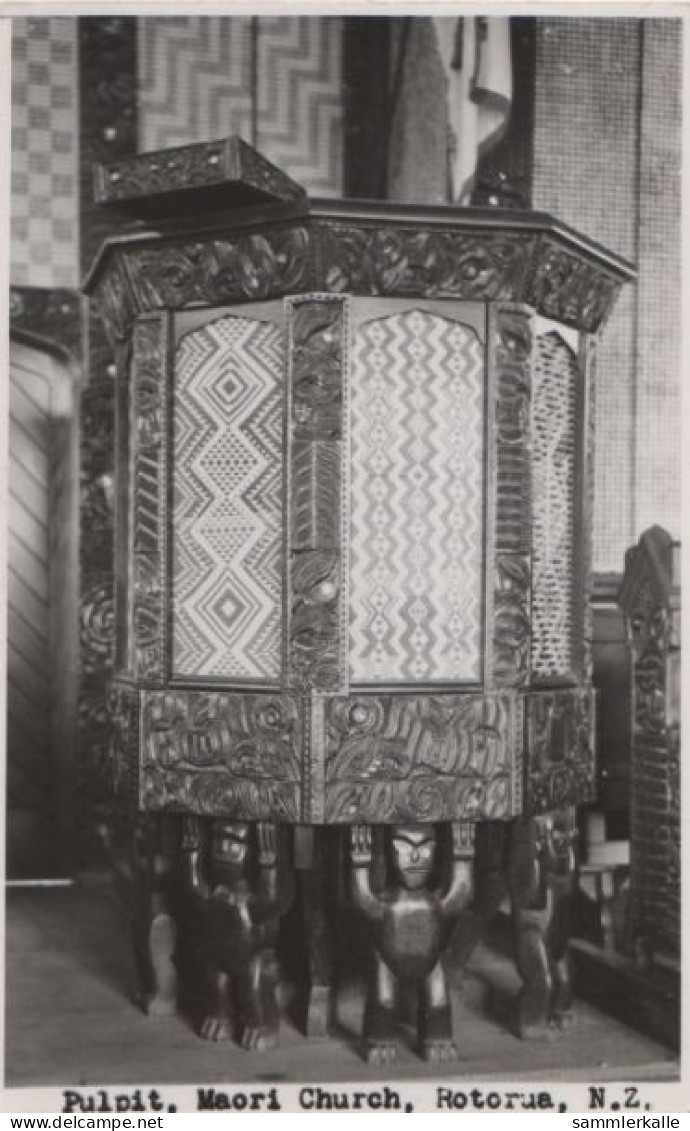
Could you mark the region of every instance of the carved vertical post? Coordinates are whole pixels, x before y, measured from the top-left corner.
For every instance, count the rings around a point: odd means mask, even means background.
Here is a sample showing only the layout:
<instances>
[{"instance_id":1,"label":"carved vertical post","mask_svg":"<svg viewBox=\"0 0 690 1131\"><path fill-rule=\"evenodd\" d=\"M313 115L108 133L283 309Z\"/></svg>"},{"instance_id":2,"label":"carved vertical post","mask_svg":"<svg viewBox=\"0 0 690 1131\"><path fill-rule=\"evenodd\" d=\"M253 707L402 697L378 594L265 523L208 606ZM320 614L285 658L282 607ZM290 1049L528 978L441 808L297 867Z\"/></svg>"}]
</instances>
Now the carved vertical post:
<instances>
[{"instance_id":1,"label":"carved vertical post","mask_svg":"<svg viewBox=\"0 0 690 1131\"><path fill-rule=\"evenodd\" d=\"M329 895L330 872L329 843L326 829L299 825L295 830L295 865L298 881L300 913L307 941L307 976L300 1005L300 1020L303 1031L307 1037L316 1039L328 1037L330 1028L332 1003L331 979L332 975L332 962L328 923L330 918Z\"/></svg>"},{"instance_id":2,"label":"carved vertical post","mask_svg":"<svg viewBox=\"0 0 690 1131\"><path fill-rule=\"evenodd\" d=\"M570 911L574 879L575 810L571 808L546 816L518 818L510 827L508 878L512 906L516 962L523 984L517 1003L517 1023L519 1034L523 1039L544 1039L571 1022L572 990L567 957Z\"/></svg>"},{"instance_id":3,"label":"carved vertical post","mask_svg":"<svg viewBox=\"0 0 690 1131\"><path fill-rule=\"evenodd\" d=\"M175 955L177 936L173 898L174 873L173 861L176 848L173 828L160 816L140 815L134 831L133 860L133 922L135 953L139 980L139 999L145 1012L150 1015L168 1015L176 1012L178 981Z\"/></svg>"}]
</instances>

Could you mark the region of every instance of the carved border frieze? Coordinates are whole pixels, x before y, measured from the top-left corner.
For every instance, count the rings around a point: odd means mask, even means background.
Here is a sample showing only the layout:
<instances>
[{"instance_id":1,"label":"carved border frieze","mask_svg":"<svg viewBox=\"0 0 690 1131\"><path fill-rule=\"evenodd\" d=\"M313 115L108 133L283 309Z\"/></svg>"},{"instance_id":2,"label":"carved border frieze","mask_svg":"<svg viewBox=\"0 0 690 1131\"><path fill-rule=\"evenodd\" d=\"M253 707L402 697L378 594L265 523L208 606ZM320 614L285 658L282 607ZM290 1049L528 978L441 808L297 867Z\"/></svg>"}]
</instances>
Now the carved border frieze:
<instances>
[{"instance_id":1,"label":"carved border frieze","mask_svg":"<svg viewBox=\"0 0 690 1131\"><path fill-rule=\"evenodd\" d=\"M345 300L334 296L313 295L287 301L289 333L288 418L288 493L285 672L287 685L303 692L336 692L347 688L347 531L344 527L348 513L346 451L346 354L347 310Z\"/></svg>"},{"instance_id":2,"label":"carved border frieze","mask_svg":"<svg viewBox=\"0 0 690 1131\"><path fill-rule=\"evenodd\" d=\"M528 682L530 673L530 628L531 578L530 539L531 519L530 372L532 341L531 313L521 307L508 306L499 308L490 315L490 394L494 400L492 469L494 482L490 486L493 515L492 545L493 562L488 564L487 585L494 584L488 607L491 613L490 634L487 647L489 684L498 687L519 687Z\"/></svg>"},{"instance_id":3,"label":"carved border frieze","mask_svg":"<svg viewBox=\"0 0 690 1131\"><path fill-rule=\"evenodd\" d=\"M197 815L238 817L244 820L283 820L296 823L300 818L302 730L303 722L296 698L285 695L189 691L143 691L142 708L139 792L141 809L192 813Z\"/></svg>"},{"instance_id":4,"label":"carved border frieze","mask_svg":"<svg viewBox=\"0 0 690 1131\"><path fill-rule=\"evenodd\" d=\"M552 237L544 236L540 240L535 259L534 273L530 288L524 297L543 315L570 326L594 333L603 325L615 302L621 287L621 280L606 272L600 265L591 263L571 250L556 243Z\"/></svg>"},{"instance_id":5,"label":"carved border frieze","mask_svg":"<svg viewBox=\"0 0 690 1131\"><path fill-rule=\"evenodd\" d=\"M442 227L415 214L403 220L396 217L340 217L320 214L318 204L313 211L259 226L233 228L226 217L215 230L207 227L194 237L180 236L174 244L170 236L146 233L110 247L90 282L113 334L120 335L128 317L156 307L180 309L195 305L271 298L315 291L362 296L437 298L529 304L544 316L587 331L597 332L613 305L626 272L603 266L557 235L547 236L525 226L499 228L464 222ZM105 290L104 280L114 272L120 277L111 285L120 288L121 307Z\"/></svg>"},{"instance_id":6,"label":"carved border frieze","mask_svg":"<svg viewBox=\"0 0 690 1131\"><path fill-rule=\"evenodd\" d=\"M423 221L402 225L386 220L375 225L360 222L326 221L317 219L321 281L329 290L364 295L431 297L453 297L465 300L518 300L524 287L537 237L527 231L513 233L426 228Z\"/></svg>"},{"instance_id":7,"label":"carved border frieze","mask_svg":"<svg viewBox=\"0 0 690 1131\"><path fill-rule=\"evenodd\" d=\"M133 248L126 253L127 270L136 310L162 307L180 309L196 304L221 304L236 301L274 298L311 288L310 240L307 228L301 225L287 224L264 228L261 232L251 231L213 236L201 233L195 240L184 240L175 245L166 243Z\"/></svg>"},{"instance_id":8,"label":"carved border frieze","mask_svg":"<svg viewBox=\"0 0 690 1131\"><path fill-rule=\"evenodd\" d=\"M136 678L149 683L163 683L167 670L167 621L166 598L167 591L168 493L167 475L168 443L168 397L167 384L169 325L168 315L155 313L141 318L135 323L133 334L129 431L131 450L129 477L131 495L129 512L130 576L127 623L131 638L132 671Z\"/></svg>"},{"instance_id":9,"label":"carved border frieze","mask_svg":"<svg viewBox=\"0 0 690 1131\"><path fill-rule=\"evenodd\" d=\"M100 205L136 201L146 197L212 186L224 187L229 196L235 184L284 200L300 200L305 194L305 190L238 137L231 137L223 140L199 143L137 155L96 167L95 198Z\"/></svg>"},{"instance_id":10,"label":"carved border frieze","mask_svg":"<svg viewBox=\"0 0 690 1131\"><path fill-rule=\"evenodd\" d=\"M115 799L131 809L135 809L138 801L137 790L139 743L140 701L139 691L131 686L114 680L108 700L108 706L110 729L110 758L109 763L110 783Z\"/></svg>"},{"instance_id":11,"label":"carved border frieze","mask_svg":"<svg viewBox=\"0 0 690 1131\"><path fill-rule=\"evenodd\" d=\"M364 695L329 699L314 706L324 712L323 731L325 746L325 821L330 823L507 819L520 813L522 762L522 710L519 696L506 692L493 695L456 694L422 695Z\"/></svg>"},{"instance_id":12,"label":"carved border frieze","mask_svg":"<svg viewBox=\"0 0 690 1131\"><path fill-rule=\"evenodd\" d=\"M593 635L592 582L592 547L595 480L595 438L596 338L586 335L580 335L580 366L583 376L581 427L581 474L580 495L581 499L578 562L578 577L575 595L576 604L575 613L576 630L574 644L576 673L587 682L592 681L593 667L592 657Z\"/></svg>"},{"instance_id":13,"label":"carved border frieze","mask_svg":"<svg viewBox=\"0 0 690 1131\"><path fill-rule=\"evenodd\" d=\"M572 805L586 804L595 800L595 717L596 693L590 686L567 690L530 692L525 695L525 792L524 811L529 814L537 814Z\"/></svg>"}]
</instances>

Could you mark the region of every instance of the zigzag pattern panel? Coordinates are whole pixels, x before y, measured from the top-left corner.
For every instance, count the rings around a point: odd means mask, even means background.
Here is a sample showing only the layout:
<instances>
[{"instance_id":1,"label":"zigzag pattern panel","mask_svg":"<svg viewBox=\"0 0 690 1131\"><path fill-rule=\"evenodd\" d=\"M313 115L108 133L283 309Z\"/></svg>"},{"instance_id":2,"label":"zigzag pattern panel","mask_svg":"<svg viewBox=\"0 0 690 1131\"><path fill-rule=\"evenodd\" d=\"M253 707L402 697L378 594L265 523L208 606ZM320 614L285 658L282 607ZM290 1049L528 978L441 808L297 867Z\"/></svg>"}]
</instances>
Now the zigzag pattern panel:
<instances>
[{"instance_id":1,"label":"zigzag pattern panel","mask_svg":"<svg viewBox=\"0 0 690 1131\"><path fill-rule=\"evenodd\" d=\"M579 371L576 357L558 334L551 331L536 338L532 383L533 478L532 549L533 588L532 595L532 674L535 681L570 675L573 667L573 589L575 573L575 533L573 503L575 496L577 467L575 454Z\"/></svg>"},{"instance_id":2,"label":"zigzag pattern panel","mask_svg":"<svg viewBox=\"0 0 690 1131\"><path fill-rule=\"evenodd\" d=\"M353 683L475 682L481 676L483 424L483 351L475 333L466 326L425 311L415 310L366 323L356 331L353 347L351 397L352 484L350 566L351 600L350 637L350 675Z\"/></svg>"},{"instance_id":3,"label":"zigzag pattern panel","mask_svg":"<svg viewBox=\"0 0 690 1131\"><path fill-rule=\"evenodd\" d=\"M342 22L338 17L267 17L260 20L258 46L258 131L257 148L313 194L339 196L342 191L342 107L341 78Z\"/></svg>"},{"instance_id":4,"label":"zigzag pattern panel","mask_svg":"<svg viewBox=\"0 0 690 1131\"><path fill-rule=\"evenodd\" d=\"M173 587L173 673L177 676L211 676L273 683L279 679L281 667L282 435L283 411L282 376L283 355L282 336L278 325L228 315L184 336L178 348L175 369L173 461L175 470L172 563Z\"/></svg>"},{"instance_id":5,"label":"zigzag pattern panel","mask_svg":"<svg viewBox=\"0 0 690 1131\"><path fill-rule=\"evenodd\" d=\"M144 17L138 21L139 132L141 152L239 134L248 140L251 134L251 19L246 17L222 17Z\"/></svg>"},{"instance_id":6,"label":"zigzag pattern panel","mask_svg":"<svg viewBox=\"0 0 690 1131\"><path fill-rule=\"evenodd\" d=\"M340 195L342 188L342 118L341 63L342 21L338 18L292 17L262 18L254 23L249 17L214 17L146 18L139 20L139 112L140 146L143 151L239 134L313 194ZM256 51L256 86L253 95L252 51ZM252 129L252 117L256 123L256 136Z\"/></svg>"}]
</instances>

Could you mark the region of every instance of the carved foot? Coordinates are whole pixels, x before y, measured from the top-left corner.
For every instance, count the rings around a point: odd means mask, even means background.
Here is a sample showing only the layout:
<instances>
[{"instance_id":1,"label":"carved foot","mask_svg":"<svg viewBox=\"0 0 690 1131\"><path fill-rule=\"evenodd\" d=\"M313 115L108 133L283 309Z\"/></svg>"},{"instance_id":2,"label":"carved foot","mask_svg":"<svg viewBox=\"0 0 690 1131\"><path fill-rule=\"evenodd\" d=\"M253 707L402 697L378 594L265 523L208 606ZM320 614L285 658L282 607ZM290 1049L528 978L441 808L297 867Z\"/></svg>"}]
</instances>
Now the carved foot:
<instances>
[{"instance_id":1,"label":"carved foot","mask_svg":"<svg viewBox=\"0 0 690 1131\"><path fill-rule=\"evenodd\" d=\"M204 1016L201 1021L198 1030L198 1035L205 1040L218 1041L223 1041L230 1040L232 1036L232 1024L230 1020L226 1015L219 1013L212 1013Z\"/></svg>"},{"instance_id":2,"label":"carved foot","mask_svg":"<svg viewBox=\"0 0 690 1131\"><path fill-rule=\"evenodd\" d=\"M248 1051L260 1052L264 1052L276 1047L278 1043L278 1030L268 1026L244 1026L240 1035L240 1043L241 1047Z\"/></svg>"},{"instance_id":3,"label":"carved foot","mask_svg":"<svg viewBox=\"0 0 690 1131\"><path fill-rule=\"evenodd\" d=\"M392 1065L397 1062L398 1054L398 1049L397 1042L390 1040L379 1040L373 1041L371 1040L366 1042L365 1051L365 1058L368 1064L379 1067L384 1067Z\"/></svg>"},{"instance_id":4,"label":"carved foot","mask_svg":"<svg viewBox=\"0 0 690 1131\"><path fill-rule=\"evenodd\" d=\"M304 1023L305 1036L312 1039L322 1039L328 1037L330 1032L331 1002L331 989L327 986L312 986L309 992L305 1010Z\"/></svg>"},{"instance_id":5,"label":"carved foot","mask_svg":"<svg viewBox=\"0 0 690 1131\"><path fill-rule=\"evenodd\" d=\"M551 1021L543 1019L525 1021L518 1017L518 1023L517 1027L519 1036L522 1040L536 1042L551 1042L557 1039L561 1034L561 1030Z\"/></svg>"},{"instance_id":6,"label":"carved foot","mask_svg":"<svg viewBox=\"0 0 690 1131\"><path fill-rule=\"evenodd\" d=\"M576 1013L572 1007L566 1009L554 1011L552 1020L554 1025L559 1029L563 1031L567 1031L575 1027L577 1022Z\"/></svg>"},{"instance_id":7,"label":"carved foot","mask_svg":"<svg viewBox=\"0 0 690 1131\"><path fill-rule=\"evenodd\" d=\"M143 1010L149 1016L168 1016L174 1014L177 1008L178 976L173 958L176 936L175 925L171 915L159 914L153 920L150 926L148 941L150 964L150 972L149 979L154 985L142 993L140 999Z\"/></svg>"},{"instance_id":8,"label":"carved foot","mask_svg":"<svg viewBox=\"0 0 690 1131\"><path fill-rule=\"evenodd\" d=\"M552 992L550 1005L547 993L542 992L543 986L536 990L533 986L530 990L523 990L517 1001L517 1027L519 1035L522 1039L534 1041L555 1041L575 1025L575 1015L570 1000L564 1001L560 1006L558 1002L558 989Z\"/></svg>"},{"instance_id":9,"label":"carved foot","mask_svg":"<svg viewBox=\"0 0 690 1131\"><path fill-rule=\"evenodd\" d=\"M176 991L173 987L172 995L161 994L157 992L143 994L140 999L141 1008L146 1015L152 1017L161 1016L169 1016L174 1015L177 1011Z\"/></svg>"},{"instance_id":10,"label":"carved foot","mask_svg":"<svg viewBox=\"0 0 690 1131\"><path fill-rule=\"evenodd\" d=\"M458 1059L458 1051L454 1041L447 1039L430 1039L422 1042L421 1053L423 1059L431 1063L442 1064L450 1063Z\"/></svg>"}]
</instances>

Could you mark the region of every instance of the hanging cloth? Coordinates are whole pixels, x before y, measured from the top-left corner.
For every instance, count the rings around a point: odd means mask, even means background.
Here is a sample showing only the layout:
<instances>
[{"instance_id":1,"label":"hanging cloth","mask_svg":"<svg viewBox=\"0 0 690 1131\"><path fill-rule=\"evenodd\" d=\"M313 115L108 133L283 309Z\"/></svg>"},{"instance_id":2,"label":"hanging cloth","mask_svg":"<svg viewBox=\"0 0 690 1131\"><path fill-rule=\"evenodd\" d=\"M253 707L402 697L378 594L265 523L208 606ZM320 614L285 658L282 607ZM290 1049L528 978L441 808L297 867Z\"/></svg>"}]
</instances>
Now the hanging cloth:
<instances>
[{"instance_id":1,"label":"hanging cloth","mask_svg":"<svg viewBox=\"0 0 690 1131\"><path fill-rule=\"evenodd\" d=\"M456 18L434 18L437 45L446 79L446 94L449 131L449 163L450 197L454 203L469 204L480 158L500 140L508 125L512 96L512 70L509 17L468 17Z\"/></svg>"}]
</instances>

